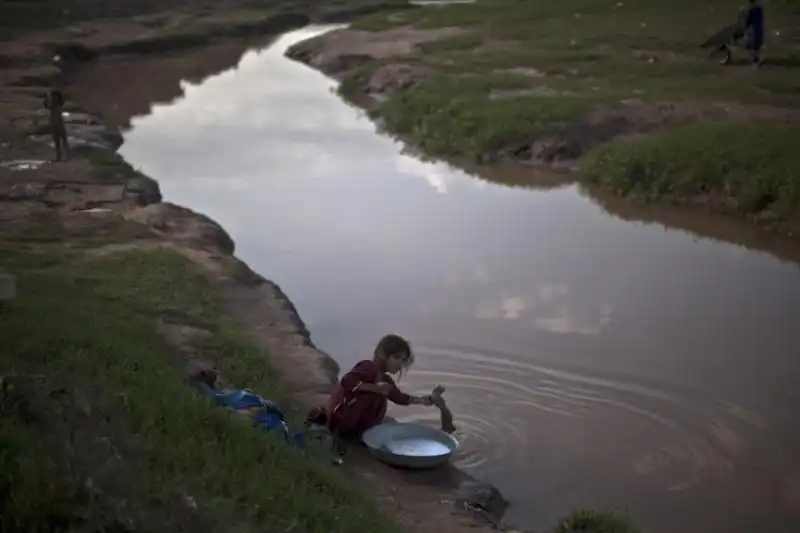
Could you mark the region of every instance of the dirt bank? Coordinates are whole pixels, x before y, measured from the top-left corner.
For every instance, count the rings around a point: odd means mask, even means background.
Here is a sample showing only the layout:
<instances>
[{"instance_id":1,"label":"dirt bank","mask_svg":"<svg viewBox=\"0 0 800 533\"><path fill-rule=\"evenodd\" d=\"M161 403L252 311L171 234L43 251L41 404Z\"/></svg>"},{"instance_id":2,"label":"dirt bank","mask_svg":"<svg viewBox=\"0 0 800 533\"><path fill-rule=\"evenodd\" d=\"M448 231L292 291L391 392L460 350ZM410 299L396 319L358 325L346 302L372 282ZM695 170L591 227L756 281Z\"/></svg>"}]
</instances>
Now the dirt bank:
<instances>
[{"instance_id":1,"label":"dirt bank","mask_svg":"<svg viewBox=\"0 0 800 533\"><path fill-rule=\"evenodd\" d=\"M796 37L800 34L799 14L786 6L770 6L783 17L771 27L771 48L761 69L748 65L739 50L734 66L719 68L698 45L729 17L725 1L716 1L699 11L690 5L651 0L633 5L622 3L588 7L578 0L546 5L515 0L502 0L405 12L380 13L360 19L350 27L293 45L286 56L310 65L341 81L340 94L366 109L387 130L433 156L488 164L513 163L531 170L531 183L536 180L533 168L562 172L630 199L686 205L745 218L763 228L796 235L800 224L800 174L796 151L792 148L800 139L796 76L800 64ZM677 23L686 27L680 37L673 31Z\"/></svg>"},{"instance_id":2,"label":"dirt bank","mask_svg":"<svg viewBox=\"0 0 800 533\"><path fill-rule=\"evenodd\" d=\"M4 68L0 72L0 110L7 119L0 126L2 161L0 172L0 244L41 254L69 254L70 260L109 261L163 251L179 255L199 268L221 302L225 314L246 330L254 343L268 355L291 399L295 415L322 401L339 372L336 362L313 345L309 333L285 293L235 258L233 240L215 222L188 209L163 202L156 181L135 171L114 153L122 142L120 131L134 115L145 113L154 102L167 102L181 95L181 79L198 80L233 65L247 48L266 44L273 36L312 21L344 20L354 12L374 11L376 6L332 7L307 13L267 13L229 8L221 11L157 13L123 20L98 20L22 35L16 40L3 43ZM441 533L493 529L506 505L497 491L452 469L422 474L401 472L380 466L360 449L347 456L344 469L376 496L379 504L407 531ZM186 364L218 366L219 362L197 346L213 334L205 324L172 312L158 315L157 328ZM67 97L67 128L74 153L68 162L53 162L41 99L45 90L60 87ZM222 369L222 378L239 386L258 385L240 381ZM14 274L17 256L10 252L10 263L3 266Z\"/></svg>"}]
</instances>

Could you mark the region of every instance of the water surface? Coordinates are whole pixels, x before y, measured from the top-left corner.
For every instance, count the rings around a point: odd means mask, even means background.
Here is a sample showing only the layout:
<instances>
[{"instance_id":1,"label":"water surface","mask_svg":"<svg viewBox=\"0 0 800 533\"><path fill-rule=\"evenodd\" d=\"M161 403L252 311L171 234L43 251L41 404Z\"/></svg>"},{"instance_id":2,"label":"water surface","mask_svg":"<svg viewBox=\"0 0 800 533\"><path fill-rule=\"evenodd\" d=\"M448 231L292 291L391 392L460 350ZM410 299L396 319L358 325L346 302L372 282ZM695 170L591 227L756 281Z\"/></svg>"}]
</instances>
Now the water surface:
<instances>
[{"instance_id":1,"label":"water surface","mask_svg":"<svg viewBox=\"0 0 800 533\"><path fill-rule=\"evenodd\" d=\"M510 521L544 529L573 506L623 508L648 533L763 533L800 531L800 431L793 419L800 406L798 329L800 310L800 268L773 255L671 229L615 217L575 186L520 188L473 177L440 163L424 163L403 153L400 144L376 133L374 125L331 93L335 82L281 56L288 45L322 30L311 27L282 37L265 51L247 53L236 68L185 88L185 97L134 121L121 152L131 163L159 180L166 200L192 207L216 219L233 235L239 255L261 273L280 284L295 303L319 347L335 356L344 368L369 355L381 334L395 330L414 341L418 362L400 384L411 393L425 393L442 383L464 442L457 459L460 465L496 484L511 500ZM437 419L434 411L412 408L392 413L408 419ZM798 254L791 244L779 243L789 256ZM759 236L745 235L740 241L758 244ZM726 226L719 232L736 235L740 230Z\"/></svg>"}]
</instances>

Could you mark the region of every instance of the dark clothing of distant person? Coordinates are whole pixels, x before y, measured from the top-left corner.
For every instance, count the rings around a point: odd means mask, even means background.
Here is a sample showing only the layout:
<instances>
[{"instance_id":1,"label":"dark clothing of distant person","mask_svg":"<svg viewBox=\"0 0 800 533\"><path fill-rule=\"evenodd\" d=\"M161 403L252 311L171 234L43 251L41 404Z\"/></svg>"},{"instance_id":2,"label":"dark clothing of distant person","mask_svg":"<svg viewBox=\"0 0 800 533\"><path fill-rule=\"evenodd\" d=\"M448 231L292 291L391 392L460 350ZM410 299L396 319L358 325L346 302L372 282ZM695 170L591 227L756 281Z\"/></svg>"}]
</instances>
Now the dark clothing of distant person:
<instances>
[{"instance_id":1,"label":"dark clothing of distant person","mask_svg":"<svg viewBox=\"0 0 800 533\"><path fill-rule=\"evenodd\" d=\"M764 44L765 37L764 28L764 7L756 0L750 0L749 5L740 10L737 18L737 22L726 26L703 43L701 48L711 48L713 52L724 54L724 58L719 62L724 65L729 64L732 59L732 53L731 46L745 40L743 44L750 54L753 64L761 65L760 52Z\"/></svg>"},{"instance_id":2,"label":"dark clothing of distant person","mask_svg":"<svg viewBox=\"0 0 800 533\"><path fill-rule=\"evenodd\" d=\"M56 160L61 161L69 155L69 144L65 124L63 118L63 108L65 103L63 95L60 90L50 90L44 101L44 105L48 112L48 124L56 152Z\"/></svg>"},{"instance_id":3,"label":"dark clothing of distant person","mask_svg":"<svg viewBox=\"0 0 800 533\"><path fill-rule=\"evenodd\" d=\"M749 32L749 36L747 42L747 48L750 52L754 62L758 62L760 58L760 51L763 46L765 38L764 29L764 7L756 2L751 2L751 5L747 8L745 21L746 28Z\"/></svg>"}]
</instances>

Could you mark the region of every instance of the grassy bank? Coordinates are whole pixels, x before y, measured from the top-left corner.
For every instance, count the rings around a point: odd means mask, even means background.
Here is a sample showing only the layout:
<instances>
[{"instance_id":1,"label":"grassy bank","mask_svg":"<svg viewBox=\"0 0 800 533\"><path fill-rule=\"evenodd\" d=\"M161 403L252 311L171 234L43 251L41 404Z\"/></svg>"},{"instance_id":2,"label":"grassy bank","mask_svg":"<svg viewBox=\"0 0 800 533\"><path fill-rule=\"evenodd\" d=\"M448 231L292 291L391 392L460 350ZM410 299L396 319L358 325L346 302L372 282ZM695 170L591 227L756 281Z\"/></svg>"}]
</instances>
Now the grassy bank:
<instances>
[{"instance_id":1,"label":"grassy bank","mask_svg":"<svg viewBox=\"0 0 800 533\"><path fill-rule=\"evenodd\" d=\"M298 420L267 357L225 313L213 286L195 265L171 249L138 246L153 239L145 227L115 219L88 233L64 225L55 216L43 215L15 233L6 232L0 241L0 265L16 277L17 298L0 306L0 413L0 525L4 532L69 531L294 531L328 533L366 531L397 532L396 526L376 510L370 497L328 465L324 451L291 449L280 439L253 429L236 415L215 406L184 383L187 352L214 364L233 386L249 386L284 405L294 425ZM553 527L555 533L636 533L627 519L615 514L576 510ZM183 338L182 345L171 344L164 328L177 327ZM108 245L122 245L128 250L109 251Z\"/></svg>"},{"instance_id":2,"label":"grassy bank","mask_svg":"<svg viewBox=\"0 0 800 533\"><path fill-rule=\"evenodd\" d=\"M297 428L298 419L265 352L226 313L214 287L193 263L168 248L152 248L158 240L148 228L115 217L40 213L35 205L3 204L3 214L19 214L18 218L3 217L0 232L0 269L16 277L17 298L0 304L0 528L3 532L88 531L288 531L307 532L396 531L393 520L378 513L372 499L329 465L329 456L319 450L300 451L250 427L246 421L215 406L185 384L187 356L198 357L213 363L232 386L251 387L285 407ZM157 13L148 23L154 37L173 42L177 34L210 36L231 27L257 25L288 2L237 2L232 9L213 11L220 3L173 0L158 3L136 0L117 2L41 0L0 3L0 29L4 39L36 29L58 28L97 19ZM73 156L90 162L100 177L107 174L122 182L138 174L116 155L101 151L84 151ZM28 66L31 58L18 58L3 55L10 65ZM19 180L36 178L20 174Z\"/></svg>"},{"instance_id":3,"label":"grassy bank","mask_svg":"<svg viewBox=\"0 0 800 533\"><path fill-rule=\"evenodd\" d=\"M591 98L566 96L547 99L547 105L531 105L523 99L508 99L488 100L487 95L487 79L460 80L445 76L435 76L423 81L420 85L399 93L379 108L378 113L388 131L414 140L415 145L428 154L446 157L456 157L467 156L480 162L492 158L493 154L516 142L522 142L548 131L552 124L578 119L591 103Z\"/></svg>"},{"instance_id":4,"label":"grassy bank","mask_svg":"<svg viewBox=\"0 0 800 533\"><path fill-rule=\"evenodd\" d=\"M195 347L202 357L214 362L234 385L251 387L278 401L285 402L278 379L263 353L225 315L212 287L198 269L171 250L132 251L92 258L80 248L104 243L95 236L71 239L70 251L34 247L17 241L0 244L0 264L17 278L18 298L2 308L0 375L2 379L0 433L0 500L3 532L68 530L159 531L188 528L197 530L338 532L395 530L389 521L381 517L360 490L352 486L313 453L300 453L214 406L184 384L185 363L156 326L159 319L206 331ZM58 233L58 221L51 221L51 236Z\"/></svg>"},{"instance_id":5,"label":"grassy bank","mask_svg":"<svg viewBox=\"0 0 800 533\"><path fill-rule=\"evenodd\" d=\"M704 124L700 123L671 129L657 135L613 142L590 153L584 159L584 170L587 181L601 185L620 195L650 201L654 200L683 201L694 198L716 203L720 207L748 214L757 213L768 208L778 215L789 216L800 214L800 155L797 148L800 144L800 128L773 124Z\"/></svg>"},{"instance_id":6,"label":"grassy bank","mask_svg":"<svg viewBox=\"0 0 800 533\"><path fill-rule=\"evenodd\" d=\"M590 510L576 510L561 520L554 530L554 533L638 533L638 531L626 517L617 513L601 512Z\"/></svg>"},{"instance_id":7,"label":"grassy bank","mask_svg":"<svg viewBox=\"0 0 800 533\"><path fill-rule=\"evenodd\" d=\"M623 194L635 193L635 197L666 198L667 194L688 195L732 192L729 200L745 210L758 210L780 200L780 212L800 218L800 209L792 197L800 184L790 165L770 160L771 167L752 173L769 156L786 155L786 135L796 139L796 128L771 124L796 120L800 104L800 4L790 0L768 3L766 62L761 69L749 66L745 50L734 48L735 65L721 67L699 45L724 25L734 22L742 1L714 0L699 5L688 0L662 0L529 2L524 0L481 0L477 3L369 16L354 23L358 30L384 31L404 26L426 29L462 27L465 34L419 46L417 55L377 59L346 75L340 90L345 97L355 98L372 72L387 62L410 62L436 72L411 88L395 92L371 110L389 132L401 135L433 156L487 161L530 157L531 145L543 138L552 144L568 144L570 158L577 158L603 144L602 152L593 152L584 163L592 180ZM634 143L607 143L627 133L656 133L652 138ZM676 164L682 157L699 153L693 146L703 146L701 158ZM731 167L708 169L712 161L729 161ZM682 129L687 124L711 121L713 126ZM786 163L797 162L792 153ZM648 169L639 177L642 164ZM686 132L692 141L681 139Z\"/></svg>"}]
</instances>

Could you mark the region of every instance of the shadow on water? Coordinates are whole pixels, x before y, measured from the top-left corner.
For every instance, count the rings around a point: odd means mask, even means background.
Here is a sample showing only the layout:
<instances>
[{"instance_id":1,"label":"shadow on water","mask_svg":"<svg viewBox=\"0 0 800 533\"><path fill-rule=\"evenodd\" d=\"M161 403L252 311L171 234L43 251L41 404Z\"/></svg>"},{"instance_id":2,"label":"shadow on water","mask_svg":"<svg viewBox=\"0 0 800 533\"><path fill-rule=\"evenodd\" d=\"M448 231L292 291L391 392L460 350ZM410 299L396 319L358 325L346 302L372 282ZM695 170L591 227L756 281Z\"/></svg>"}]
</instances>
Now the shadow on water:
<instances>
[{"instance_id":1,"label":"shadow on water","mask_svg":"<svg viewBox=\"0 0 800 533\"><path fill-rule=\"evenodd\" d=\"M696 209L665 205L640 204L592 187L581 186L580 192L612 215L624 221L661 225L667 230L681 231L693 236L701 237L735 245L750 250L768 253L781 260L800 265L800 239L780 234L760 228L746 220L738 219L734 217L709 213Z\"/></svg>"},{"instance_id":2,"label":"shadow on water","mask_svg":"<svg viewBox=\"0 0 800 533\"><path fill-rule=\"evenodd\" d=\"M451 168L459 169L480 180L512 188L540 191L555 190L578 184L577 190L581 195L600 207L607 213L623 221L662 226L665 231L679 231L695 237L711 239L723 243L733 244L748 250L767 253L781 260L800 266L800 236L787 235L757 226L746 219L733 216L707 212L700 209L672 205L646 204L623 198L593 186L579 184L576 175L520 165L512 162L484 166L465 161L453 160L448 162ZM403 151L422 160L436 161L408 148Z\"/></svg>"},{"instance_id":3,"label":"shadow on water","mask_svg":"<svg viewBox=\"0 0 800 533\"><path fill-rule=\"evenodd\" d=\"M667 231L680 231L693 236L709 239L742 247L748 250L764 252L784 261L800 265L800 238L779 233L759 227L747 220L725 215L706 212L699 209L669 205L645 204L626 199L594 187L581 184L577 189L580 194L599 206L607 213L624 221L660 225ZM453 160L448 162L451 168L459 169L480 180L512 188L543 191L560 189L578 183L575 175L520 165L512 162L489 165L479 165L465 161ZM435 161L407 147L403 152L423 160Z\"/></svg>"},{"instance_id":4,"label":"shadow on water","mask_svg":"<svg viewBox=\"0 0 800 533\"><path fill-rule=\"evenodd\" d=\"M544 191L560 189L575 183L575 177L567 174L544 169L521 165L514 162L502 162L490 165L481 165L472 161L459 159L444 160L433 158L409 146L402 146L402 153L424 162L435 164L445 164L454 172L462 172L486 183L517 189Z\"/></svg>"},{"instance_id":5,"label":"shadow on water","mask_svg":"<svg viewBox=\"0 0 800 533\"><path fill-rule=\"evenodd\" d=\"M155 106L169 104L183 98L186 86L201 84L208 78L229 70L235 69L246 52L268 48L279 35L254 39L240 39L165 55L149 55L144 58L134 55L121 57L113 61L104 61L86 66L76 72L70 86L71 94L75 95L78 103L101 113L108 120L123 129L129 128L133 117L147 115Z\"/></svg>"}]
</instances>

